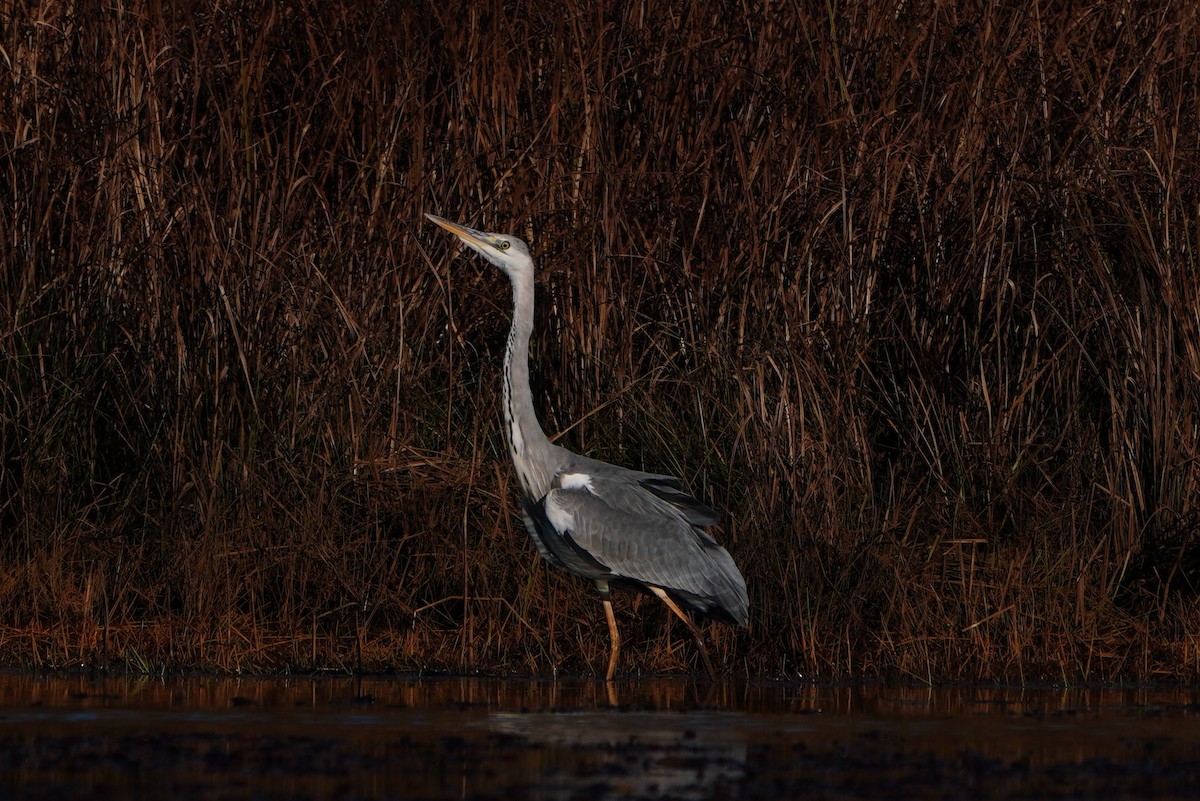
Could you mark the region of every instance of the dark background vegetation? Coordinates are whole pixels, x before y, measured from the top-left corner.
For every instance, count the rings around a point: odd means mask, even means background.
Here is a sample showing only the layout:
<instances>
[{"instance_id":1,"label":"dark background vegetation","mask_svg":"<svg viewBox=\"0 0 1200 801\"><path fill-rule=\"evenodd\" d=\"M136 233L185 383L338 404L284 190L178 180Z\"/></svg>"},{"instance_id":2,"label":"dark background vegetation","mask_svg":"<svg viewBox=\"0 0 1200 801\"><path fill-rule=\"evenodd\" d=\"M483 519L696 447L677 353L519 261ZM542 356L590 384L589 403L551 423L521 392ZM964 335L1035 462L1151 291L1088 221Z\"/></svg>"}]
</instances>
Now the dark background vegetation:
<instances>
[{"instance_id":1,"label":"dark background vegetation","mask_svg":"<svg viewBox=\"0 0 1200 801\"><path fill-rule=\"evenodd\" d=\"M0 664L322 670L601 671L608 646L601 609L588 587L541 564L521 527L496 407L510 299L505 278L422 220L423 211L529 238L540 268L534 390L546 429L571 448L636 467L675 473L727 515L718 535L745 570L754 611L748 632L710 625L715 656L731 674L1054 680L1192 678L1200 664L1200 356L1199 15L1194 2L601 3L331 3L3 2L0 23ZM628 671L695 669L695 647L655 599L620 596Z\"/></svg>"}]
</instances>

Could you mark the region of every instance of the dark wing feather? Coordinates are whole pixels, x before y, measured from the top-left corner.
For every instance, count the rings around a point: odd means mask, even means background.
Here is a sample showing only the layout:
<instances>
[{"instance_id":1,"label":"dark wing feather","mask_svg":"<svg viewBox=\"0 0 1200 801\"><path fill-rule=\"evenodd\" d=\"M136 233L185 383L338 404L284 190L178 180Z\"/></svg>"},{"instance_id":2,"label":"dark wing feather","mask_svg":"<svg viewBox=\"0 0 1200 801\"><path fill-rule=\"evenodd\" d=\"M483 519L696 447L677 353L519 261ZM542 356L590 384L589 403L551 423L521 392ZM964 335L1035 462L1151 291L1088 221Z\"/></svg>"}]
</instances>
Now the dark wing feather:
<instances>
[{"instance_id":1,"label":"dark wing feather","mask_svg":"<svg viewBox=\"0 0 1200 801\"><path fill-rule=\"evenodd\" d=\"M699 526L711 526L720 524L720 517L718 513L686 492L679 479L671 476L649 474L639 481L640 486L676 507L691 524Z\"/></svg>"},{"instance_id":2,"label":"dark wing feather","mask_svg":"<svg viewBox=\"0 0 1200 801\"><path fill-rule=\"evenodd\" d=\"M523 494L521 498L522 518L527 531L541 557L557 567L566 569L566 565L556 556L546 541L547 534L554 529L545 518L544 509L540 501Z\"/></svg>"}]
</instances>

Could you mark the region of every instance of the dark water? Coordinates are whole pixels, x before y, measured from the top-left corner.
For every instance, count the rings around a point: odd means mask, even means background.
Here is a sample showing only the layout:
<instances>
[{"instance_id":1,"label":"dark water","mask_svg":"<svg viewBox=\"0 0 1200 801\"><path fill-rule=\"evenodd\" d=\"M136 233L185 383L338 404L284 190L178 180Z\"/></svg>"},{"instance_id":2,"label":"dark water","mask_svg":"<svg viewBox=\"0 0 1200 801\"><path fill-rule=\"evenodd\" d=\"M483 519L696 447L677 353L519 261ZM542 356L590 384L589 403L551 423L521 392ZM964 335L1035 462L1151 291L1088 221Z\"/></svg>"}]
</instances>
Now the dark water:
<instances>
[{"instance_id":1,"label":"dark water","mask_svg":"<svg viewBox=\"0 0 1200 801\"><path fill-rule=\"evenodd\" d=\"M1195 690L1137 689L1037 690L1006 688L883 688L729 683L709 689L679 678L620 682L612 698L602 682L462 679L152 678L0 674L0 798L343 799L374 798L692 799L1069 798L1190 798L1200 796L1200 711Z\"/></svg>"}]
</instances>

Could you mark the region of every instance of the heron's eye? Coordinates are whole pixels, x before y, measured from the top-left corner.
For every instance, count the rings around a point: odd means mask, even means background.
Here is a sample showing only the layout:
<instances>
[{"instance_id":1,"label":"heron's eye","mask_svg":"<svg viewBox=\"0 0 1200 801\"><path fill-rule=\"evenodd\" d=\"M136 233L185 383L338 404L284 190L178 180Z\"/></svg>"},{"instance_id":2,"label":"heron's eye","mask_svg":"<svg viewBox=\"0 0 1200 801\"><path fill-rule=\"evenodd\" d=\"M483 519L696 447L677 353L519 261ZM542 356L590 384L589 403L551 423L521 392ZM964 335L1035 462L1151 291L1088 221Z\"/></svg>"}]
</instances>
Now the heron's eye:
<instances>
[{"instance_id":1,"label":"heron's eye","mask_svg":"<svg viewBox=\"0 0 1200 801\"><path fill-rule=\"evenodd\" d=\"M503 250L507 250L510 246L510 242L502 240L498 244L499 249Z\"/></svg>"}]
</instances>

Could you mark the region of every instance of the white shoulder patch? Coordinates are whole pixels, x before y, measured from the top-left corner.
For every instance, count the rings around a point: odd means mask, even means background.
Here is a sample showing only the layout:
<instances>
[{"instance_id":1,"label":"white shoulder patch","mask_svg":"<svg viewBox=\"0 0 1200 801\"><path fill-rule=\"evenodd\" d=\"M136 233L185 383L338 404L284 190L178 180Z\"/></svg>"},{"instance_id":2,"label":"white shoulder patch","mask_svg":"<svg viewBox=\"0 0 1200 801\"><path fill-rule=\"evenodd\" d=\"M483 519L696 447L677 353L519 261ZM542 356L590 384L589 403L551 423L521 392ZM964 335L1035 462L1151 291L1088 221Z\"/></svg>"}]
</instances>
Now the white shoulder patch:
<instances>
[{"instance_id":1,"label":"white shoulder patch","mask_svg":"<svg viewBox=\"0 0 1200 801\"><path fill-rule=\"evenodd\" d=\"M586 489L590 492L594 492L590 475L582 473L564 473L559 476L559 480L560 486L564 489Z\"/></svg>"},{"instance_id":2,"label":"white shoulder patch","mask_svg":"<svg viewBox=\"0 0 1200 801\"><path fill-rule=\"evenodd\" d=\"M557 502L557 491L553 490L544 498L544 506L547 518L554 527L560 534L572 530L574 526L573 515Z\"/></svg>"}]
</instances>

